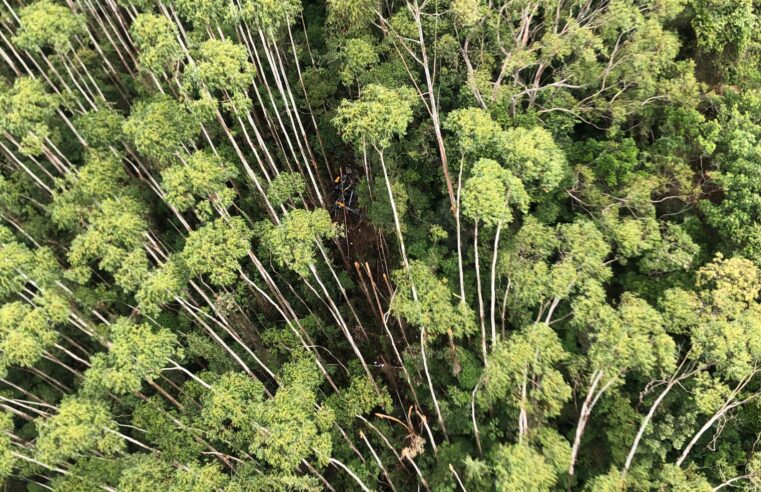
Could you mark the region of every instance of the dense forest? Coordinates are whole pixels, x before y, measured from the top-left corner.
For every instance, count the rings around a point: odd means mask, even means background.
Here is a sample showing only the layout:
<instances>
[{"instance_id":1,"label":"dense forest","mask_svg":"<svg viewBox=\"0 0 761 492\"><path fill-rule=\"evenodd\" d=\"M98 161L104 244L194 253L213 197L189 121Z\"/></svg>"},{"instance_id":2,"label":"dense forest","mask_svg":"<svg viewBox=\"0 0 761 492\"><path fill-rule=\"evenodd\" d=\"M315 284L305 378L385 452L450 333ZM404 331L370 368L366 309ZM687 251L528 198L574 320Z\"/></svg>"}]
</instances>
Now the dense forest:
<instances>
[{"instance_id":1,"label":"dense forest","mask_svg":"<svg viewBox=\"0 0 761 492\"><path fill-rule=\"evenodd\" d=\"M761 0L1 0L0 25L0 479L8 491L240 492L259 491L670 491L761 490Z\"/></svg>"}]
</instances>

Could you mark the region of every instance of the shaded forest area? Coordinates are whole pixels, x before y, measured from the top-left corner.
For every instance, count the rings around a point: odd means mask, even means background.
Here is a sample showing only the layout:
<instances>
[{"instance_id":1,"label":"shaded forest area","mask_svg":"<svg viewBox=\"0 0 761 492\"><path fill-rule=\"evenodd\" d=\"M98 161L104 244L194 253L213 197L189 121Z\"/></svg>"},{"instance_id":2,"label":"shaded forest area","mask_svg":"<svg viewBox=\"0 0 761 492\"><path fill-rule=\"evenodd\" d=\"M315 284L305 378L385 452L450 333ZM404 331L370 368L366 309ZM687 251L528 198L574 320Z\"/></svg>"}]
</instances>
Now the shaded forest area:
<instances>
[{"instance_id":1,"label":"shaded forest area","mask_svg":"<svg viewBox=\"0 0 761 492\"><path fill-rule=\"evenodd\" d=\"M761 489L761 183L761 1L744 0L2 0L0 25L0 478L8 491L240 492L259 491L700 491Z\"/></svg>"}]
</instances>

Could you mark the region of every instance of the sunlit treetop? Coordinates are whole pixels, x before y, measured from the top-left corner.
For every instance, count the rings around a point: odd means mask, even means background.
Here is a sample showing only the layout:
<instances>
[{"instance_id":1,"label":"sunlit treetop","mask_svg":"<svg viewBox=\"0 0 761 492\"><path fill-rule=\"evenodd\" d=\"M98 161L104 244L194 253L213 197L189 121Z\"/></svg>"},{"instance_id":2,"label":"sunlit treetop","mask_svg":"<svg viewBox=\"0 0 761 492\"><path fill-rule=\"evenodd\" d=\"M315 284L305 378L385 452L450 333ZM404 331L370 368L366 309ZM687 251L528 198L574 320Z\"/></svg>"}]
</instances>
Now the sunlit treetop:
<instances>
[{"instance_id":1,"label":"sunlit treetop","mask_svg":"<svg viewBox=\"0 0 761 492\"><path fill-rule=\"evenodd\" d=\"M163 305L174 300L175 296L180 295L187 284L189 277L189 272L183 260L183 253L172 256L161 266L148 272L144 257L137 257L137 264L125 273L131 273L130 277L125 277L131 280L126 287L138 288L135 297L141 311L151 316L157 316L161 311ZM132 256L127 256L121 268L127 267Z\"/></svg>"},{"instance_id":2,"label":"sunlit treetop","mask_svg":"<svg viewBox=\"0 0 761 492\"><path fill-rule=\"evenodd\" d=\"M393 312L405 318L408 322L425 330L433 336L451 333L456 337L462 337L472 334L476 329L474 314L467 304L459 302L445 280L441 280L427 265L419 261L412 261L409 269L401 269L394 272L394 277L397 287L397 292L391 304L391 308Z\"/></svg>"},{"instance_id":3,"label":"sunlit treetop","mask_svg":"<svg viewBox=\"0 0 761 492\"><path fill-rule=\"evenodd\" d=\"M185 73L188 83L196 86L202 91L208 91L214 96L231 102L233 109L244 110L250 108L251 102L246 94L256 72L254 65L249 60L249 55L245 46L226 40L209 40L202 43L198 50L195 64L186 66Z\"/></svg>"},{"instance_id":4,"label":"sunlit treetop","mask_svg":"<svg viewBox=\"0 0 761 492\"><path fill-rule=\"evenodd\" d=\"M487 158L497 159L501 158L501 150L505 136L504 130L491 116L487 111L480 108L465 108L455 110L449 113L444 121L444 128L452 132L456 139L461 154L470 159Z\"/></svg>"},{"instance_id":5,"label":"sunlit treetop","mask_svg":"<svg viewBox=\"0 0 761 492\"><path fill-rule=\"evenodd\" d=\"M97 111L93 111L86 113L75 120L75 125L89 146L99 148L105 148L112 146L119 149L122 138L122 128L124 121L124 117L119 111L109 108L102 108Z\"/></svg>"},{"instance_id":6,"label":"sunlit treetop","mask_svg":"<svg viewBox=\"0 0 761 492\"><path fill-rule=\"evenodd\" d=\"M39 433L36 443L37 456L43 462L55 464L92 453L101 453L107 456L117 454L125 449L125 442L117 433L117 425L113 420L108 408L104 403L79 397L68 397L60 403L58 413L48 418L40 418L35 422Z\"/></svg>"},{"instance_id":7,"label":"sunlit treetop","mask_svg":"<svg viewBox=\"0 0 761 492\"><path fill-rule=\"evenodd\" d=\"M276 33L281 29L293 23L302 10L302 3L298 0L244 0L241 3L240 17L245 21L250 23L266 32Z\"/></svg>"},{"instance_id":8,"label":"sunlit treetop","mask_svg":"<svg viewBox=\"0 0 761 492\"><path fill-rule=\"evenodd\" d=\"M342 54L343 62L343 66L340 74L342 83L347 87L352 85L355 81L358 82L367 80L368 69L376 65L380 62L378 51L369 38L364 37L358 38L348 39L343 47Z\"/></svg>"},{"instance_id":9,"label":"sunlit treetop","mask_svg":"<svg viewBox=\"0 0 761 492\"><path fill-rule=\"evenodd\" d=\"M328 0L327 5L328 15L327 24L340 32L360 31L366 28L370 23L376 19L376 11L378 4L377 0Z\"/></svg>"},{"instance_id":10,"label":"sunlit treetop","mask_svg":"<svg viewBox=\"0 0 761 492\"><path fill-rule=\"evenodd\" d=\"M407 87L392 89L372 84L365 87L360 99L353 101L343 100L333 121L344 141L352 143L359 149L366 145L370 145L382 150L391 144L393 139L404 135L413 115L413 109L416 99L414 91Z\"/></svg>"},{"instance_id":11,"label":"sunlit treetop","mask_svg":"<svg viewBox=\"0 0 761 492\"><path fill-rule=\"evenodd\" d=\"M54 328L54 321L60 322L60 320L52 320L43 309L33 308L28 305L17 302L3 304L0 308L0 350L2 354L0 358L0 368L4 371L10 366L32 367L45 353L58 339L58 335ZM69 313L66 309L64 318Z\"/></svg>"},{"instance_id":12,"label":"sunlit treetop","mask_svg":"<svg viewBox=\"0 0 761 492\"><path fill-rule=\"evenodd\" d=\"M161 369L169 364L168 359L179 355L176 336L168 330L164 329L153 330L148 324L136 324L125 318L122 318L109 327L110 341L108 352L95 355L91 360L92 365L85 374L84 390L104 388L118 394L139 391L143 380L151 382L159 375Z\"/></svg>"},{"instance_id":13,"label":"sunlit treetop","mask_svg":"<svg viewBox=\"0 0 761 492\"><path fill-rule=\"evenodd\" d=\"M215 285L230 285L238 276L237 272L240 267L239 260L245 256L249 249L253 233L247 226L244 220L239 217L233 217L227 220L220 218L190 233L186 241L182 255L182 259L191 276L208 275L211 282Z\"/></svg>"},{"instance_id":14,"label":"sunlit treetop","mask_svg":"<svg viewBox=\"0 0 761 492\"><path fill-rule=\"evenodd\" d=\"M232 203L235 196L235 191L227 186L228 181L237 175L236 169L223 158L208 151L196 151L184 160L162 171L162 185L166 194L166 201L182 212L195 208L197 213L205 218L209 218L213 213L212 204L226 210Z\"/></svg>"},{"instance_id":15,"label":"sunlit treetop","mask_svg":"<svg viewBox=\"0 0 761 492\"><path fill-rule=\"evenodd\" d=\"M754 305L758 301L761 290L761 274L756 266L749 260L737 257L733 258L725 258L719 254L712 262L706 265L698 271L697 276L696 286L702 289L701 296L716 310L723 315L730 317L735 316Z\"/></svg>"},{"instance_id":16,"label":"sunlit treetop","mask_svg":"<svg viewBox=\"0 0 761 492\"><path fill-rule=\"evenodd\" d=\"M52 131L50 127L51 121L59 106L60 100L57 95L49 93L41 80L27 77L20 77L15 79L12 87L0 86L0 129L8 132L12 135L21 140L22 152L28 155L37 155L42 152L45 138L49 137Z\"/></svg>"},{"instance_id":17,"label":"sunlit treetop","mask_svg":"<svg viewBox=\"0 0 761 492\"><path fill-rule=\"evenodd\" d=\"M107 151L94 151L87 154L85 165L80 168L79 173L69 173L61 183L61 190L54 194L51 209L51 217L58 227L70 229L78 226L82 227L90 216L106 199L118 197L128 189L128 177L119 156Z\"/></svg>"},{"instance_id":18,"label":"sunlit treetop","mask_svg":"<svg viewBox=\"0 0 761 492\"><path fill-rule=\"evenodd\" d=\"M528 209L529 198L520 179L491 159L480 159L472 168L470 177L465 181L462 192L462 200L463 214L473 220L479 220L490 226L500 223L507 224L513 220L512 206L525 213Z\"/></svg>"},{"instance_id":19,"label":"sunlit treetop","mask_svg":"<svg viewBox=\"0 0 761 492\"><path fill-rule=\"evenodd\" d=\"M13 420L11 414L4 411L5 412L0 413L0 434L0 480L4 480L12 474L15 464L16 459L13 455L11 449L11 438L10 436L14 429Z\"/></svg>"},{"instance_id":20,"label":"sunlit treetop","mask_svg":"<svg viewBox=\"0 0 761 492\"><path fill-rule=\"evenodd\" d=\"M72 242L68 257L72 266L85 276L79 280L89 279L89 261L99 260L98 266L106 271L113 271L117 270L128 253L142 245L147 226L144 216L145 210L143 205L130 198L125 197L116 199L107 199L102 202L100 207L88 218L88 227L86 231L76 237Z\"/></svg>"},{"instance_id":21,"label":"sunlit treetop","mask_svg":"<svg viewBox=\"0 0 761 492\"><path fill-rule=\"evenodd\" d=\"M164 70L173 70L183 57L183 53L177 38L177 29L174 23L165 16L144 13L137 16L131 27L131 33L140 51L138 57L141 66L146 69L155 73L160 73Z\"/></svg>"},{"instance_id":22,"label":"sunlit treetop","mask_svg":"<svg viewBox=\"0 0 761 492\"><path fill-rule=\"evenodd\" d=\"M174 159L176 153L182 150L183 146L195 138L200 131L198 122L192 113L187 110L185 106L170 97L162 95L145 100L138 101L132 106L132 110L123 128L125 133L132 141L139 152L155 161L160 165L165 165Z\"/></svg>"},{"instance_id":23,"label":"sunlit treetop","mask_svg":"<svg viewBox=\"0 0 761 492\"><path fill-rule=\"evenodd\" d=\"M270 254L277 264L290 269L304 276L309 274L309 266L315 264L315 241L335 238L338 233L336 225L332 222L327 210L319 209L312 211L301 209L297 209L289 212L279 225L274 225L269 222L257 223L256 234L260 239L261 248Z\"/></svg>"},{"instance_id":24,"label":"sunlit treetop","mask_svg":"<svg viewBox=\"0 0 761 492\"><path fill-rule=\"evenodd\" d=\"M180 15L202 31L205 26L209 26L215 28L223 25L235 17L235 8L234 3L226 0L173 0L173 4Z\"/></svg>"},{"instance_id":25,"label":"sunlit treetop","mask_svg":"<svg viewBox=\"0 0 761 492\"><path fill-rule=\"evenodd\" d=\"M551 134L546 130L540 127L534 127L529 129L518 127L506 131L502 146L503 158L507 167L511 170L531 188L538 187L540 193L545 193L557 187L568 172L566 160L564 154L555 143Z\"/></svg>"},{"instance_id":26,"label":"sunlit treetop","mask_svg":"<svg viewBox=\"0 0 761 492\"><path fill-rule=\"evenodd\" d=\"M18 293L29 280L33 281L42 289L53 286L60 277L61 270L53 251L47 247L41 247L32 249L17 241L9 229L0 225L0 299L4 299Z\"/></svg>"},{"instance_id":27,"label":"sunlit treetop","mask_svg":"<svg viewBox=\"0 0 761 492\"><path fill-rule=\"evenodd\" d=\"M202 421L210 434L221 434L236 446L240 447L277 470L294 471L303 460L314 456L319 467L326 465L332 449L332 442L329 430L333 422L333 413L324 407L316 408L317 397L316 388L322 380L313 361L301 358L284 366L283 382L270 402L265 399L261 383L242 373L226 373L214 384L203 400Z\"/></svg>"},{"instance_id":28,"label":"sunlit treetop","mask_svg":"<svg viewBox=\"0 0 761 492\"><path fill-rule=\"evenodd\" d=\"M455 21L461 26L465 27L469 27L477 24L479 20L483 18L483 14L479 11L482 4L481 0L452 0L450 8Z\"/></svg>"},{"instance_id":29,"label":"sunlit treetop","mask_svg":"<svg viewBox=\"0 0 761 492\"><path fill-rule=\"evenodd\" d=\"M14 44L22 49L33 50L46 47L51 47L57 51L63 52L72 49L70 41L73 36L84 34L86 29L85 20L80 16L76 15L67 7L49 0L38 0L18 10L20 26L13 40Z\"/></svg>"},{"instance_id":30,"label":"sunlit treetop","mask_svg":"<svg viewBox=\"0 0 761 492\"><path fill-rule=\"evenodd\" d=\"M497 490L508 492L517 492L527 490L551 490L558 480L558 471L551 464L546 461L544 456L527 444L515 444L511 445L501 445L496 448L494 455L494 471Z\"/></svg>"},{"instance_id":31,"label":"sunlit treetop","mask_svg":"<svg viewBox=\"0 0 761 492\"><path fill-rule=\"evenodd\" d=\"M531 426L539 425L548 418L557 416L571 396L571 388L565 381L561 372L556 369L558 363L567 360L569 355L563 348L557 334L546 324L538 323L522 329L503 341L498 342L484 372L482 398L490 405L507 404L514 412L523 409Z\"/></svg>"},{"instance_id":32,"label":"sunlit treetop","mask_svg":"<svg viewBox=\"0 0 761 492\"><path fill-rule=\"evenodd\" d=\"M298 173L284 172L278 175L270 184L267 190L267 198L273 206L279 206L291 200L297 205L301 200L300 196L306 191L306 184L302 175Z\"/></svg>"},{"instance_id":33,"label":"sunlit treetop","mask_svg":"<svg viewBox=\"0 0 761 492\"><path fill-rule=\"evenodd\" d=\"M661 314L645 301L625 292L616 311L608 305L602 306L590 316L584 317L592 328L591 338L593 343L590 348L589 359L593 367L603 371L614 379L627 370L635 370L639 373L652 377L669 373L674 370L676 362L676 343L666 332Z\"/></svg>"}]
</instances>

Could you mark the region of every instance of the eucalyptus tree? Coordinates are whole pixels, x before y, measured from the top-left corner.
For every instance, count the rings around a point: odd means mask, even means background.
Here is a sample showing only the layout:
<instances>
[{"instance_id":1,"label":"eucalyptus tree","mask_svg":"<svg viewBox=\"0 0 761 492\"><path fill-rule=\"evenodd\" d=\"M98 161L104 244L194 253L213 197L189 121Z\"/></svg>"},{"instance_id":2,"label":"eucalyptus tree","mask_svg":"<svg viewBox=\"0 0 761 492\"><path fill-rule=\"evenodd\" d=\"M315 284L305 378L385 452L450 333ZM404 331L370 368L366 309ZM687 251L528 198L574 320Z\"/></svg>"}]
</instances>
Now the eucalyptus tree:
<instances>
[{"instance_id":1,"label":"eucalyptus tree","mask_svg":"<svg viewBox=\"0 0 761 492\"><path fill-rule=\"evenodd\" d=\"M758 7L753 1L681 0L550 1L416 0L397 1L149 0L6 0L0 20L0 476L11 490L357 490L715 490L758 486L759 304L758 96Z\"/></svg>"}]
</instances>

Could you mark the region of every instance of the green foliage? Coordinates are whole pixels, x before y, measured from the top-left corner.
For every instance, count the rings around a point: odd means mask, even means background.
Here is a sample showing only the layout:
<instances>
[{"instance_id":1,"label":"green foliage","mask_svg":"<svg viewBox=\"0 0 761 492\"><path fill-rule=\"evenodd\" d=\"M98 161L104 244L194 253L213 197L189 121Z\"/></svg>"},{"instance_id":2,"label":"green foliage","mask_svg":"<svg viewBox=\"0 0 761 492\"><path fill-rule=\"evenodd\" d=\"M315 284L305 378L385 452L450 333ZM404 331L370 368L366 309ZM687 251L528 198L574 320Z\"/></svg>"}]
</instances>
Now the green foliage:
<instances>
[{"instance_id":1,"label":"green foliage","mask_svg":"<svg viewBox=\"0 0 761 492\"><path fill-rule=\"evenodd\" d=\"M607 305L583 307L594 309L594 313L578 313L579 318L592 325L592 343L589 353L589 361L592 368L606 372L613 380L626 371L634 370L646 377L668 374L674 370L676 362L676 343L666 332L661 315L645 301L634 296L626 292L622 297L617 310Z\"/></svg>"},{"instance_id":2,"label":"green foliage","mask_svg":"<svg viewBox=\"0 0 761 492\"><path fill-rule=\"evenodd\" d=\"M448 114L443 127L452 132L456 138L457 145L463 157L470 159L487 158L499 161L529 186L532 191L536 188L536 193L546 193L556 188L568 172L564 154L556 144L551 134L542 127L524 128L520 127L504 130L485 110L478 108L468 108L454 110Z\"/></svg>"},{"instance_id":3,"label":"green foliage","mask_svg":"<svg viewBox=\"0 0 761 492\"><path fill-rule=\"evenodd\" d=\"M699 49L715 56L717 62L723 62L728 66L717 66L719 70L730 73L734 70L742 70L742 67L735 67L730 64L744 58L754 56L748 52L755 48L752 44L758 41L756 33L758 22L756 10L758 6L753 0L737 0L733 1L717 0L693 0L691 4L695 12L692 25L695 30L697 43Z\"/></svg>"},{"instance_id":4,"label":"green foliage","mask_svg":"<svg viewBox=\"0 0 761 492\"><path fill-rule=\"evenodd\" d=\"M343 67L340 74L341 80L345 86L350 86L356 81L358 82L365 79L364 75L368 69L378 64L380 60L377 51L371 42L366 38L357 38L347 40L342 52L343 60Z\"/></svg>"},{"instance_id":5,"label":"green foliage","mask_svg":"<svg viewBox=\"0 0 761 492\"><path fill-rule=\"evenodd\" d=\"M51 209L51 217L54 223L61 228L72 229L83 226L86 222L106 200L120 195L124 192L129 180L119 157L105 151L93 151L87 154L85 163L77 173L68 174L61 184L61 191L54 193Z\"/></svg>"},{"instance_id":6,"label":"green foliage","mask_svg":"<svg viewBox=\"0 0 761 492\"><path fill-rule=\"evenodd\" d=\"M145 436L148 441L155 444L161 452L173 457L182 462L191 462L203 449L203 442L198 438L201 434L200 430L195 430L179 425L177 417L165 409L159 399L155 398L136 407L133 413L132 423L137 427L145 430Z\"/></svg>"},{"instance_id":7,"label":"green foliage","mask_svg":"<svg viewBox=\"0 0 761 492\"><path fill-rule=\"evenodd\" d=\"M225 492L306 490L495 490L686 491L760 487L761 459L757 449L761 411L761 50L759 0L676 0L536 1L219 0L117 1L8 0L2 17L0 111L0 475L7 490Z\"/></svg>"},{"instance_id":8,"label":"green foliage","mask_svg":"<svg viewBox=\"0 0 761 492\"><path fill-rule=\"evenodd\" d=\"M0 365L4 370L11 365L18 365L24 367L33 366L43 355L46 350L56 343L58 337L53 325L54 321L62 321L50 319L44 309L30 307L19 302L11 302L3 305L0 309L0 350L3 354L0 358Z\"/></svg>"},{"instance_id":9,"label":"green foliage","mask_svg":"<svg viewBox=\"0 0 761 492\"><path fill-rule=\"evenodd\" d=\"M166 193L166 202L183 212L192 209L202 218L207 219L212 216L212 207L216 206L222 209L227 209L232 203L235 197L235 191L227 186L228 181L236 177L237 173L236 169L222 158L207 151L197 151L192 154L182 163L176 164L162 171L162 184Z\"/></svg>"},{"instance_id":10,"label":"green foliage","mask_svg":"<svg viewBox=\"0 0 761 492\"><path fill-rule=\"evenodd\" d=\"M135 295L139 308L147 314L153 316L158 315L163 305L174 300L175 296L179 295L186 286L189 275L187 269L181 259L171 256L165 264L149 273L144 265L138 265L138 269L128 270L134 277L134 282L130 282L124 286L140 285ZM123 265L128 265L129 255Z\"/></svg>"},{"instance_id":11,"label":"green foliage","mask_svg":"<svg viewBox=\"0 0 761 492\"><path fill-rule=\"evenodd\" d=\"M61 52L72 50L70 41L73 36L82 35L85 30L85 23L83 18L73 13L70 9L51 0L38 0L18 10L20 26L13 40L14 44L24 50L34 50L46 47L51 47L55 50Z\"/></svg>"},{"instance_id":12,"label":"green foliage","mask_svg":"<svg viewBox=\"0 0 761 492\"><path fill-rule=\"evenodd\" d=\"M379 229L393 233L395 226L393 211L385 180L381 177L376 177L371 186L363 181L358 188L359 203L365 208L367 216L373 225ZM391 188L397 213L401 221L406 216L409 208L409 194L404 184L401 180L390 178L391 182ZM403 222L399 225L404 232L407 228L407 223Z\"/></svg>"},{"instance_id":13,"label":"green foliage","mask_svg":"<svg viewBox=\"0 0 761 492\"><path fill-rule=\"evenodd\" d=\"M285 367L284 384L279 388L271 401L265 401L262 384L241 373L225 373L205 397L202 413L202 420L210 436L221 435L235 445L244 449L277 470L292 471L306 458L314 456L320 466L324 466L330 456L332 445L329 431L334 418L321 407L315 409L317 396L314 390L321 380L313 363L302 358Z\"/></svg>"},{"instance_id":14,"label":"green foliage","mask_svg":"<svg viewBox=\"0 0 761 492\"><path fill-rule=\"evenodd\" d=\"M353 377L349 386L341 395L335 395L335 399L329 403L331 407L323 407L320 415L323 420L332 421L333 418L344 424L349 424L359 415L367 415L374 409L378 407L383 410L390 409L392 405L392 401L390 395L384 390L380 397L374 387L372 381L365 375Z\"/></svg>"},{"instance_id":15,"label":"green foliage","mask_svg":"<svg viewBox=\"0 0 761 492\"><path fill-rule=\"evenodd\" d=\"M441 335L449 333L458 338L473 334L476 330L474 314L467 304L455 301L455 296L446 282L438 278L432 270L426 264L419 261L412 261L408 269L401 269L394 272L394 277L397 287L397 292L391 304L391 308L394 313L405 318L408 322L425 330L433 336Z\"/></svg>"},{"instance_id":16,"label":"green foliage","mask_svg":"<svg viewBox=\"0 0 761 492\"><path fill-rule=\"evenodd\" d=\"M252 22L257 26L266 31L273 32L279 31L280 29L293 23L301 11L302 5L300 1L296 0L244 0L241 4L241 10L240 14L241 18L248 22Z\"/></svg>"},{"instance_id":17,"label":"green foliage","mask_svg":"<svg viewBox=\"0 0 761 492\"><path fill-rule=\"evenodd\" d=\"M195 26L202 29L205 26L215 26L222 25L233 18L235 13L235 9L234 5L224 0L174 0L173 3L179 14Z\"/></svg>"},{"instance_id":18,"label":"green foliage","mask_svg":"<svg viewBox=\"0 0 761 492\"><path fill-rule=\"evenodd\" d=\"M76 397L68 397L62 401L57 414L48 418L40 418L36 422L39 434L36 443L37 455L42 462L53 464L60 463L70 459L97 452L107 456L123 451L125 447L124 441L117 433L117 427L107 407L102 402Z\"/></svg>"},{"instance_id":19,"label":"green foliage","mask_svg":"<svg viewBox=\"0 0 761 492\"><path fill-rule=\"evenodd\" d=\"M465 181L462 192L462 200L463 214L475 221L481 221L488 226L493 226L499 223L508 224L514 219L510 206L514 205L521 211L525 213L528 209L529 199L522 182L509 171L503 168L495 161L488 159L481 159L473 166L470 177Z\"/></svg>"},{"instance_id":20,"label":"green foliage","mask_svg":"<svg viewBox=\"0 0 761 492\"><path fill-rule=\"evenodd\" d=\"M0 437L0 480L5 481L12 473L15 466L16 459L13 454L10 448L11 444L11 438L9 434L12 432L14 427L12 418L10 414L6 412L2 412L0 415L0 430L4 431Z\"/></svg>"},{"instance_id":21,"label":"green foliage","mask_svg":"<svg viewBox=\"0 0 761 492\"><path fill-rule=\"evenodd\" d=\"M144 211L143 205L131 198L105 199L89 218L89 223L86 231L74 238L69 251L69 260L82 281L86 281L90 277L89 262L99 260L98 266L105 271L114 272L119 268L129 252L141 246L143 242L143 235L148 227L143 215Z\"/></svg>"},{"instance_id":22,"label":"green foliage","mask_svg":"<svg viewBox=\"0 0 761 492\"><path fill-rule=\"evenodd\" d=\"M51 136L52 131L49 125L51 119L58 108L60 101L56 95L49 94L40 80L26 77L20 77L15 80L12 87L8 88L4 84L0 91L0 129L6 131L20 139L21 152L26 155L37 155L42 153L45 139Z\"/></svg>"},{"instance_id":23,"label":"green foliage","mask_svg":"<svg viewBox=\"0 0 761 492\"><path fill-rule=\"evenodd\" d=\"M364 88L361 99L354 101L342 101L333 122L344 140L353 144L358 148L368 145L381 149L388 147L395 136L403 136L413 115L413 105L416 100L415 92L409 88L391 89L378 85L371 84Z\"/></svg>"},{"instance_id":24,"label":"green foliage","mask_svg":"<svg viewBox=\"0 0 761 492\"><path fill-rule=\"evenodd\" d=\"M91 147L104 147L115 146L122 141L122 128L124 121L124 117L117 110L109 108L104 108L97 111L88 112L76 119L75 124L79 132Z\"/></svg>"},{"instance_id":25,"label":"green foliage","mask_svg":"<svg viewBox=\"0 0 761 492\"><path fill-rule=\"evenodd\" d=\"M322 209L310 211L297 208L286 215L282 222L276 226L268 222L257 223L256 234L260 240L260 246L269 253L278 265L292 270L303 276L308 275L310 265L315 264L315 241L335 238L338 233L336 226L331 220L328 212Z\"/></svg>"},{"instance_id":26,"label":"green foliage","mask_svg":"<svg viewBox=\"0 0 761 492\"><path fill-rule=\"evenodd\" d=\"M482 15L480 11L481 4L481 0L452 0L451 5L452 14L456 22L463 27L470 27L477 23L481 19Z\"/></svg>"},{"instance_id":27,"label":"green foliage","mask_svg":"<svg viewBox=\"0 0 761 492\"><path fill-rule=\"evenodd\" d=\"M196 58L196 63L186 69L185 74L191 83L214 94L222 92L229 93L234 108L241 110L250 106L247 96L247 89L251 84L256 71L254 66L249 62L249 56L245 46L236 44L230 41L208 40L200 45Z\"/></svg>"},{"instance_id":28,"label":"green foliage","mask_svg":"<svg viewBox=\"0 0 761 492\"><path fill-rule=\"evenodd\" d=\"M444 123L444 128L454 133L457 138L457 146L462 154L470 159L485 158L498 158L501 152L504 136L504 132L498 123L491 118L487 111L479 108L466 108L455 110L449 113Z\"/></svg>"},{"instance_id":29,"label":"green foliage","mask_svg":"<svg viewBox=\"0 0 761 492\"><path fill-rule=\"evenodd\" d=\"M540 192L548 192L556 188L567 173L565 156L555 143L551 134L543 128L537 127L528 129L518 127L507 131L501 144L504 154L503 158L507 167L532 188L538 187Z\"/></svg>"},{"instance_id":30,"label":"green foliage","mask_svg":"<svg viewBox=\"0 0 761 492\"><path fill-rule=\"evenodd\" d=\"M761 151L761 121L756 116L761 105L761 95L754 91L736 98L730 98L727 105L722 108L722 131L716 155L716 168L708 174L721 189L724 196L718 204L705 199L700 204L707 217L707 222L721 231L722 236L732 249L749 258L758 258L761 251L761 223L757 217L761 217L761 180L756 170L756 162Z\"/></svg>"},{"instance_id":31,"label":"green foliage","mask_svg":"<svg viewBox=\"0 0 761 492\"><path fill-rule=\"evenodd\" d=\"M131 33L140 51L139 58L140 65L144 68L155 73L160 73L165 70L173 70L183 57L181 48L176 38L177 30L172 21L163 16L144 13L137 16L131 27Z\"/></svg>"},{"instance_id":32,"label":"green foliage","mask_svg":"<svg viewBox=\"0 0 761 492\"><path fill-rule=\"evenodd\" d=\"M153 330L148 324L135 324L124 318L122 318L109 327L111 338L108 352L95 355L91 360L91 366L85 374L84 388L105 388L116 394L121 394L139 391L143 380L151 382L158 376L162 368L168 364L168 359L181 356L181 350L178 354L177 337L166 329Z\"/></svg>"},{"instance_id":33,"label":"green foliage","mask_svg":"<svg viewBox=\"0 0 761 492\"><path fill-rule=\"evenodd\" d=\"M240 267L239 260L246 255L249 249L249 244L253 234L246 225L243 219L239 217L234 217L227 219L218 219L190 233L186 241L182 256L183 262L187 266L190 276L207 275L214 285L227 285L233 282L237 276L236 272Z\"/></svg>"},{"instance_id":34,"label":"green foliage","mask_svg":"<svg viewBox=\"0 0 761 492\"><path fill-rule=\"evenodd\" d=\"M182 104L167 96L156 96L149 99L135 103L129 117L123 127L124 132L131 140L139 152L161 164L171 161L184 144L194 139L199 131L198 124Z\"/></svg>"},{"instance_id":35,"label":"green foliage","mask_svg":"<svg viewBox=\"0 0 761 492\"><path fill-rule=\"evenodd\" d=\"M327 0L328 14L327 25L342 32L360 30L364 28L375 19L375 10L377 6L376 0Z\"/></svg>"},{"instance_id":36,"label":"green foliage","mask_svg":"<svg viewBox=\"0 0 761 492\"><path fill-rule=\"evenodd\" d=\"M506 404L514 413L521 410L526 413L529 425L537 425L543 423L546 419L557 416L571 396L571 388L565 381L562 374L557 368L569 355L564 351L557 334L547 325L539 323L520 330L504 342L500 342L493 350L493 354L483 376L483 399L490 405Z\"/></svg>"},{"instance_id":37,"label":"green foliage","mask_svg":"<svg viewBox=\"0 0 761 492\"><path fill-rule=\"evenodd\" d=\"M284 172L275 177L270 184L267 190L267 198L273 206L280 206L292 200L296 203L300 203L300 198L306 190L306 184L302 175L297 173L288 172Z\"/></svg>"},{"instance_id":38,"label":"green foliage","mask_svg":"<svg viewBox=\"0 0 761 492\"><path fill-rule=\"evenodd\" d=\"M557 479L555 470L545 461L541 454L526 445L519 445L499 446L492 457L495 477L495 488L499 491L510 492L527 491L538 492L551 490Z\"/></svg>"}]
</instances>

